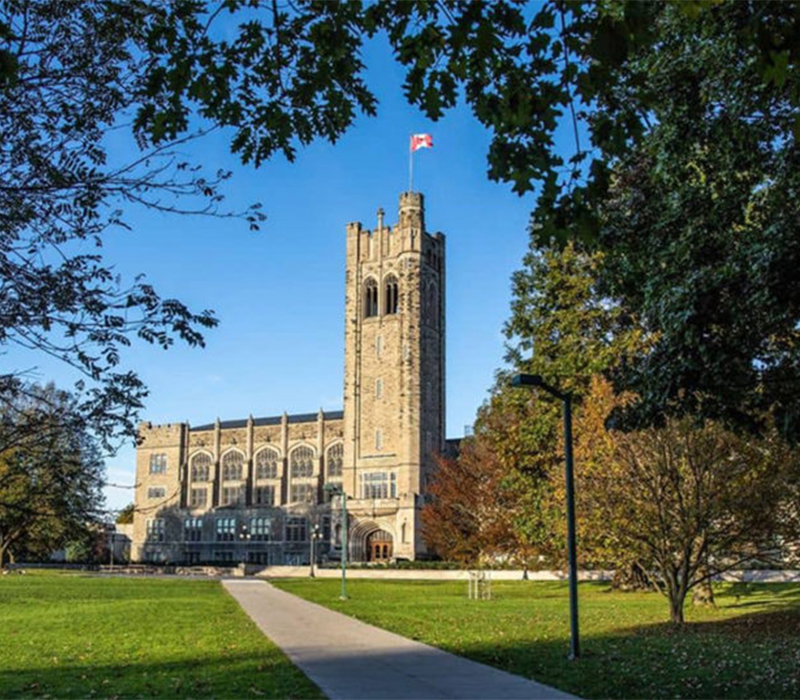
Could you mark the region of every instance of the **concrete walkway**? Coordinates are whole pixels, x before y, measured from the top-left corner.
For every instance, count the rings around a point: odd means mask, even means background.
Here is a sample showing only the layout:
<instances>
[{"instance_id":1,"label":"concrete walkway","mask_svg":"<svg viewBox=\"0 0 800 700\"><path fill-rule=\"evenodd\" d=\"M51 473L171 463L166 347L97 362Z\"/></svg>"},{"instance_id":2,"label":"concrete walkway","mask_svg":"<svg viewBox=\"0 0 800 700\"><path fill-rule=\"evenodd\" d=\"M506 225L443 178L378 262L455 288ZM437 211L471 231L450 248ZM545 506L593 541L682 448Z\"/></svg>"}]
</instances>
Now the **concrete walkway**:
<instances>
[{"instance_id":1,"label":"concrete walkway","mask_svg":"<svg viewBox=\"0 0 800 700\"><path fill-rule=\"evenodd\" d=\"M277 589L264 581L246 580L223 580L225 587L260 628L331 700L392 699L436 700L441 699L561 699L574 697L555 689L443 651L369 625Z\"/></svg>"}]
</instances>

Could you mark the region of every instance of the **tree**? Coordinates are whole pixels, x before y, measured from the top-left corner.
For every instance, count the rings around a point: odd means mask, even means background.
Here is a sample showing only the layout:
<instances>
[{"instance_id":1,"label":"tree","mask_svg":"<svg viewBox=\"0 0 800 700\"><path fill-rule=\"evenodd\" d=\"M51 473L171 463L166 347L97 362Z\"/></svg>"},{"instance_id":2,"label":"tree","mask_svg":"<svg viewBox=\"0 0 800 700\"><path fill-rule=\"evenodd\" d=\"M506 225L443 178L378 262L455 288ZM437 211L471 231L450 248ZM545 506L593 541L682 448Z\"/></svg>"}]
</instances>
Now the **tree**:
<instances>
[{"instance_id":1,"label":"tree","mask_svg":"<svg viewBox=\"0 0 800 700\"><path fill-rule=\"evenodd\" d=\"M584 527L595 532L595 542L601 542L607 557L620 563L638 563L647 573L648 580L669 599L671 621L682 624L684 603L687 593L723 571L754 561L776 561L782 564L796 557L800 540L800 514L796 508L800 484L800 455L782 440L774 429L764 438L736 435L717 423L685 417L681 419L670 418L663 427L625 433L613 431L591 444L583 444L577 491ZM597 381L587 405L595 405L594 416L601 416L619 402L607 382Z\"/></svg>"},{"instance_id":2,"label":"tree","mask_svg":"<svg viewBox=\"0 0 800 700\"><path fill-rule=\"evenodd\" d=\"M132 144L128 161L111 161L106 148L107 136L138 105L148 62L146 52L148 19L152 13L144 3L87 2L65 3L54 0L14 0L0 4L0 307L0 348L13 344L64 360L84 375L74 387L76 415L107 444L119 436L134 436L137 411L147 390L135 372L121 368L123 351L134 338L167 348L178 338L190 345L203 345L202 330L216 326L212 311L193 312L176 299L163 299L141 276L128 284L122 281L99 253L105 237L126 227L122 207L130 205L187 214L223 215L219 186L229 175L221 171L209 176L177 155L178 142L161 141L157 147L142 133ZM23 376L11 369L0 374L0 401L11 407L28 389ZM256 209L241 214L255 227L261 216Z\"/></svg>"},{"instance_id":3,"label":"tree","mask_svg":"<svg viewBox=\"0 0 800 700\"><path fill-rule=\"evenodd\" d=\"M130 503L120 510L115 521L118 524L129 524L133 523L133 519L135 511L135 503Z\"/></svg>"},{"instance_id":4,"label":"tree","mask_svg":"<svg viewBox=\"0 0 800 700\"><path fill-rule=\"evenodd\" d=\"M76 403L74 397L49 385L45 387L33 387L25 398L4 406L0 414L0 533L0 566L5 566L7 557L18 550L44 555L85 532L89 523L97 521L102 505L103 463L97 446L80 421L76 421Z\"/></svg>"},{"instance_id":5,"label":"tree","mask_svg":"<svg viewBox=\"0 0 800 700\"><path fill-rule=\"evenodd\" d=\"M500 372L491 397L478 413L474 436L467 441L456 462L444 462L431 487L434 499L425 516L429 541L441 554L458 557L461 551L485 557L507 557L527 564L542 555L557 566L565 561L566 524L564 514L562 406L545 392L516 390L508 386L509 371ZM510 345L507 358L514 370L542 375L548 382L574 394L576 415L582 412L582 397L590 390L594 377L642 350L644 334L616 304L602 296L595 280L604 260L602 254L585 254L570 244L561 249L531 250L513 279L512 316L505 329ZM592 439L606 431L602 420L591 424Z\"/></svg>"}]
</instances>

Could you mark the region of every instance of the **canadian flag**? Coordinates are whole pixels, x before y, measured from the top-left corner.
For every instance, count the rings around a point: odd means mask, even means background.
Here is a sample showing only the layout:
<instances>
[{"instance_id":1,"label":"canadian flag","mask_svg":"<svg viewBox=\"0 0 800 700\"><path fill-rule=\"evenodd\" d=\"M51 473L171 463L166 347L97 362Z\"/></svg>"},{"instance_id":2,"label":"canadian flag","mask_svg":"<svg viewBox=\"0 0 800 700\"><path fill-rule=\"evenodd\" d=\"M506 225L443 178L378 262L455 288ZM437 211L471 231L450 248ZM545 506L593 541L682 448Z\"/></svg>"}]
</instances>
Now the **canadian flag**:
<instances>
[{"instance_id":1,"label":"canadian flag","mask_svg":"<svg viewBox=\"0 0 800 700\"><path fill-rule=\"evenodd\" d=\"M432 135L430 134L413 134L410 138L410 150L412 153L421 148L433 148Z\"/></svg>"}]
</instances>

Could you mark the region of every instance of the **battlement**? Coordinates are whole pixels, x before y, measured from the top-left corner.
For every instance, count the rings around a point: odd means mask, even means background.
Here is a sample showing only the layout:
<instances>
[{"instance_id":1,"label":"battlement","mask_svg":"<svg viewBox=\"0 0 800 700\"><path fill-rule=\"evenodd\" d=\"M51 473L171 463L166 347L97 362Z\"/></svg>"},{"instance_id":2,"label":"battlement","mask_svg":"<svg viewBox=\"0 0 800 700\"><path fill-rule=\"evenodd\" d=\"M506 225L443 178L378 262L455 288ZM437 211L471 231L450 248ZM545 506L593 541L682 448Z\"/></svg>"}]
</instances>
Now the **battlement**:
<instances>
[{"instance_id":1,"label":"battlement","mask_svg":"<svg viewBox=\"0 0 800 700\"><path fill-rule=\"evenodd\" d=\"M150 422L141 422L138 427L138 434L143 447L160 447L176 445L180 444L188 424L182 423L154 424Z\"/></svg>"},{"instance_id":2,"label":"battlement","mask_svg":"<svg viewBox=\"0 0 800 700\"><path fill-rule=\"evenodd\" d=\"M384 211L381 207L377 213L377 226L372 230L365 228L362 222L351 222L346 226L348 258L361 262L392 258L405 253L423 254L423 240L432 245L443 236L439 233L432 235L425 232L424 211L424 196L417 192L403 192L400 196L398 210L398 223L391 225L384 224Z\"/></svg>"}]
</instances>

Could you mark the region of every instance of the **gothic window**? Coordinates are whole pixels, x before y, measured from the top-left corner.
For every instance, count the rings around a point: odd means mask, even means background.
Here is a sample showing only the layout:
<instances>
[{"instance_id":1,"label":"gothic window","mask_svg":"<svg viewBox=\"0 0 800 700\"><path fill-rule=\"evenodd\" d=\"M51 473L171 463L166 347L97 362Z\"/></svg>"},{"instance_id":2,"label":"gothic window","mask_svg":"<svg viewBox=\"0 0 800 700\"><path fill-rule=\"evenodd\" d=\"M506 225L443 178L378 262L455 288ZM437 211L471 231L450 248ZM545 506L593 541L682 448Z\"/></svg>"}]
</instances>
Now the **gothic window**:
<instances>
[{"instance_id":1,"label":"gothic window","mask_svg":"<svg viewBox=\"0 0 800 700\"><path fill-rule=\"evenodd\" d=\"M396 473L392 472L369 472L360 474L361 498L366 499L374 499L397 498L397 492Z\"/></svg>"},{"instance_id":2,"label":"gothic window","mask_svg":"<svg viewBox=\"0 0 800 700\"><path fill-rule=\"evenodd\" d=\"M294 478L305 477L309 477L313 476L314 468L313 464L314 460L314 452L310 447L304 446L300 446L291 452L290 462L291 476Z\"/></svg>"},{"instance_id":3,"label":"gothic window","mask_svg":"<svg viewBox=\"0 0 800 700\"><path fill-rule=\"evenodd\" d=\"M398 310L398 301L399 297L398 292L398 283L397 278L393 275L389 275L386 280L385 285L385 293L384 297L385 301L385 314L396 314Z\"/></svg>"},{"instance_id":4,"label":"gothic window","mask_svg":"<svg viewBox=\"0 0 800 700\"><path fill-rule=\"evenodd\" d=\"M202 482L208 481L211 464L211 456L205 453L198 453L191 458L191 481Z\"/></svg>"},{"instance_id":5,"label":"gothic window","mask_svg":"<svg viewBox=\"0 0 800 700\"><path fill-rule=\"evenodd\" d=\"M342 476L343 460L343 443L338 443L330 448L327 453L327 474L329 478L336 478Z\"/></svg>"},{"instance_id":6,"label":"gothic window","mask_svg":"<svg viewBox=\"0 0 800 700\"><path fill-rule=\"evenodd\" d=\"M290 502L297 503L316 503L317 488L314 484L300 483L291 484L290 497Z\"/></svg>"},{"instance_id":7,"label":"gothic window","mask_svg":"<svg viewBox=\"0 0 800 700\"><path fill-rule=\"evenodd\" d=\"M275 504L275 486L259 486L254 489L254 505L271 506Z\"/></svg>"},{"instance_id":8,"label":"gothic window","mask_svg":"<svg viewBox=\"0 0 800 700\"><path fill-rule=\"evenodd\" d=\"M235 518L216 518L216 541L235 541L235 534L236 522Z\"/></svg>"},{"instance_id":9,"label":"gothic window","mask_svg":"<svg viewBox=\"0 0 800 700\"><path fill-rule=\"evenodd\" d=\"M243 471L244 455L237 451L229 451L222 457L222 468L223 480L228 481L241 480Z\"/></svg>"},{"instance_id":10,"label":"gothic window","mask_svg":"<svg viewBox=\"0 0 800 700\"><path fill-rule=\"evenodd\" d=\"M222 490L221 505L226 506L242 505L244 502L244 495L245 497L244 489L240 486L236 486L234 487L223 487Z\"/></svg>"},{"instance_id":11,"label":"gothic window","mask_svg":"<svg viewBox=\"0 0 800 700\"><path fill-rule=\"evenodd\" d=\"M192 488L190 496L190 507L195 508L205 507L207 502L207 490L204 486L203 488Z\"/></svg>"},{"instance_id":12,"label":"gothic window","mask_svg":"<svg viewBox=\"0 0 800 700\"><path fill-rule=\"evenodd\" d=\"M264 448L256 454L256 479L266 479L277 478L278 474L278 462L279 456L277 451L272 448Z\"/></svg>"},{"instance_id":13,"label":"gothic window","mask_svg":"<svg viewBox=\"0 0 800 700\"><path fill-rule=\"evenodd\" d=\"M377 316L379 311L378 306L378 287L377 282L371 278L365 282L364 297L364 316L368 318Z\"/></svg>"}]
</instances>

